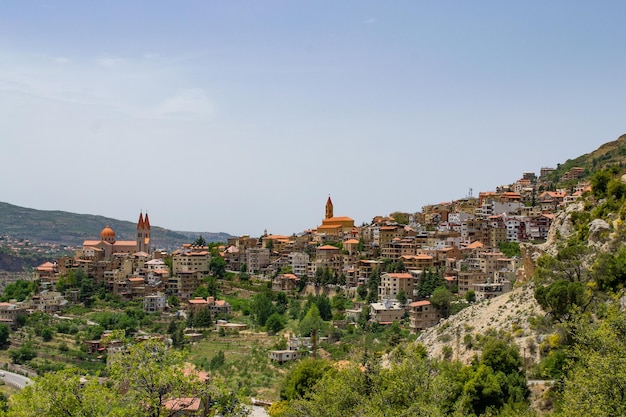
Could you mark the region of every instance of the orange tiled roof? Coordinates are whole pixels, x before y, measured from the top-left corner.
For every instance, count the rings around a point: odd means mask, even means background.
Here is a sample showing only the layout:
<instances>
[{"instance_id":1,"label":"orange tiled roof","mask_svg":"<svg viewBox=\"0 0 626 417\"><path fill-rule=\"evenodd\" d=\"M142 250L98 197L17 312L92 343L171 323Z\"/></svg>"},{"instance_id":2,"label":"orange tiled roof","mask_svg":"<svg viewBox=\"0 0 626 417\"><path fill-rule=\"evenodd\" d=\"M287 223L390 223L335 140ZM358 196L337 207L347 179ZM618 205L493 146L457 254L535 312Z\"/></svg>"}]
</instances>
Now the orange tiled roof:
<instances>
[{"instance_id":1,"label":"orange tiled roof","mask_svg":"<svg viewBox=\"0 0 626 417\"><path fill-rule=\"evenodd\" d=\"M54 266L54 264L50 262L46 262L37 267L37 270L42 271L49 271L53 270Z\"/></svg>"},{"instance_id":2,"label":"orange tiled roof","mask_svg":"<svg viewBox=\"0 0 626 417\"><path fill-rule=\"evenodd\" d=\"M283 274L282 276L287 279L298 280L300 279L294 274L288 273L287 274Z\"/></svg>"},{"instance_id":3,"label":"orange tiled roof","mask_svg":"<svg viewBox=\"0 0 626 417\"><path fill-rule=\"evenodd\" d=\"M336 217L332 217L324 220L329 221L353 221L353 219L349 217L345 216L340 216Z\"/></svg>"},{"instance_id":4,"label":"orange tiled roof","mask_svg":"<svg viewBox=\"0 0 626 417\"><path fill-rule=\"evenodd\" d=\"M424 300L420 301L416 301L409 304L410 307L414 307L430 305L431 304L430 301Z\"/></svg>"},{"instance_id":5,"label":"orange tiled roof","mask_svg":"<svg viewBox=\"0 0 626 417\"><path fill-rule=\"evenodd\" d=\"M413 277L411 274L407 273L388 273L384 274L392 278L405 279L412 279Z\"/></svg>"},{"instance_id":6,"label":"orange tiled roof","mask_svg":"<svg viewBox=\"0 0 626 417\"><path fill-rule=\"evenodd\" d=\"M338 250L340 249L336 247L331 245L326 245L316 248L319 250Z\"/></svg>"},{"instance_id":7,"label":"orange tiled roof","mask_svg":"<svg viewBox=\"0 0 626 417\"><path fill-rule=\"evenodd\" d=\"M131 246L135 247L136 246L136 242L134 241L116 241L113 245L118 247L125 246Z\"/></svg>"}]
</instances>

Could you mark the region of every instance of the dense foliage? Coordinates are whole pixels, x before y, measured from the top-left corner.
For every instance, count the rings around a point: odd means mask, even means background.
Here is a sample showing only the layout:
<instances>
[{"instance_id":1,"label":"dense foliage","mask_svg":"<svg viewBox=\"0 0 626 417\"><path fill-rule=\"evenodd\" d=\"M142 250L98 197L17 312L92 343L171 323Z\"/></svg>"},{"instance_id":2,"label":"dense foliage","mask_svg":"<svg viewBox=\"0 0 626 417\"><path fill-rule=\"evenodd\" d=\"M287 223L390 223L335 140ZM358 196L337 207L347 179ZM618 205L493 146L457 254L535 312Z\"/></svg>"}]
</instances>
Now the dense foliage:
<instances>
[{"instance_id":1,"label":"dense foliage","mask_svg":"<svg viewBox=\"0 0 626 417\"><path fill-rule=\"evenodd\" d=\"M305 416L401 416L531 415L527 399L529 393L524 375L520 371L522 363L517 349L500 340L493 339L486 342L482 356L468 366L455 362L440 362L428 358L423 347L418 344L410 344L396 349L388 365L382 366L382 362L370 357L364 357L361 364L330 365L322 359L302 361L286 378L281 402L272 407L269 414L273 417Z\"/></svg>"},{"instance_id":2,"label":"dense foliage","mask_svg":"<svg viewBox=\"0 0 626 417\"><path fill-rule=\"evenodd\" d=\"M236 393L225 388L221 380L213 378L211 383L207 383L195 373L184 372L184 353L167 347L162 343L152 339L129 347L127 353L119 353L112 358L106 370L109 377L107 384L99 383L98 378L85 376L75 369L47 373L13 396L6 415L10 417L107 416L141 416L152 417L177 415L178 410L172 409L171 404L180 404L192 397L198 397L215 412L225 416L238 416L246 414L246 408Z\"/></svg>"}]
</instances>

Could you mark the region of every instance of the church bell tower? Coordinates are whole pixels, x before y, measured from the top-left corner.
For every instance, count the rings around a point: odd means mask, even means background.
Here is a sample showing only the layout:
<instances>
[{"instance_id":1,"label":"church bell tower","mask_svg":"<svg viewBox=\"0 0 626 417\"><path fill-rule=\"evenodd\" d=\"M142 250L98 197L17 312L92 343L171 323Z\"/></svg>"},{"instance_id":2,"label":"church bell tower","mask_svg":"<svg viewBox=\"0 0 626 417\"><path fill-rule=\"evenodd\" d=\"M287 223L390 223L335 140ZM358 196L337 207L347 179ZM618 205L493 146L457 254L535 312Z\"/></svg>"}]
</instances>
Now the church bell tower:
<instances>
[{"instance_id":1,"label":"church bell tower","mask_svg":"<svg viewBox=\"0 0 626 417\"><path fill-rule=\"evenodd\" d=\"M144 219L143 213L141 213L137 225L137 251L140 252L150 253L150 224L147 212Z\"/></svg>"},{"instance_id":2,"label":"church bell tower","mask_svg":"<svg viewBox=\"0 0 626 417\"><path fill-rule=\"evenodd\" d=\"M326 201L325 215L325 219L328 219L334 217L333 210L333 204L329 195L327 202Z\"/></svg>"}]
</instances>

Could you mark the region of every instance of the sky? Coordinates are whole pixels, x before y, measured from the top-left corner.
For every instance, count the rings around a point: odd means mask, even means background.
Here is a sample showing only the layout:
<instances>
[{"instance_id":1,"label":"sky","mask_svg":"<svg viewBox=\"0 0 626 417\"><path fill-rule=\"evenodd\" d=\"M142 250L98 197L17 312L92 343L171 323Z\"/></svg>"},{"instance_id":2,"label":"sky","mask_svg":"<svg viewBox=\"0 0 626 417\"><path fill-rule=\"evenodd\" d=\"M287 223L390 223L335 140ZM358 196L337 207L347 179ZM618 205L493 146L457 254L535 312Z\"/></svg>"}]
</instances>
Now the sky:
<instances>
[{"instance_id":1,"label":"sky","mask_svg":"<svg viewBox=\"0 0 626 417\"><path fill-rule=\"evenodd\" d=\"M234 235L291 234L318 226L324 216L326 199L331 195L336 216L351 216L357 225L396 211L419 212L424 205L453 200L515 182L525 172L553 166L594 150L626 133L626 32L623 28L626 1L551 1L281 1L121 1L33 0L0 3L0 142L0 201L31 208L93 214L136 222L139 212L149 212L151 224L181 231L227 232Z\"/></svg>"}]
</instances>

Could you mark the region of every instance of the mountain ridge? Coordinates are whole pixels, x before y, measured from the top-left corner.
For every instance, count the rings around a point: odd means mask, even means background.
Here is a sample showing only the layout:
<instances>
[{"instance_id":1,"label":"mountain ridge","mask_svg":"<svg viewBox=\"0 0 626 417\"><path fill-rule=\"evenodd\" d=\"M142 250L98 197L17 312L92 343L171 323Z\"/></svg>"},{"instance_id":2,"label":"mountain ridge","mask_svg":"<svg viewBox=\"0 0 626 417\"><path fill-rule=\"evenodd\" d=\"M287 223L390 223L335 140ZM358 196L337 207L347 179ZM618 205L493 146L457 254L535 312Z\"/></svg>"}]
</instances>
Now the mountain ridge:
<instances>
[{"instance_id":1,"label":"mountain ridge","mask_svg":"<svg viewBox=\"0 0 626 417\"><path fill-rule=\"evenodd\" d=\"M0 235L5 235L38 243L50 243L74 247L80 246L85 239L98 238L101 230L108 225L113 228L119 240L135 240L136 223L107 217L99 215L73 213L59 210L41 210L17 206L6 202L0 202ZM170 249L175 248L184 243L189 243L201 235L208 242L226 241L231 235L224 232L191 232L175 231L157 226L152 226L152 240L154 248Z\"/></svg>"}]
</instances>

